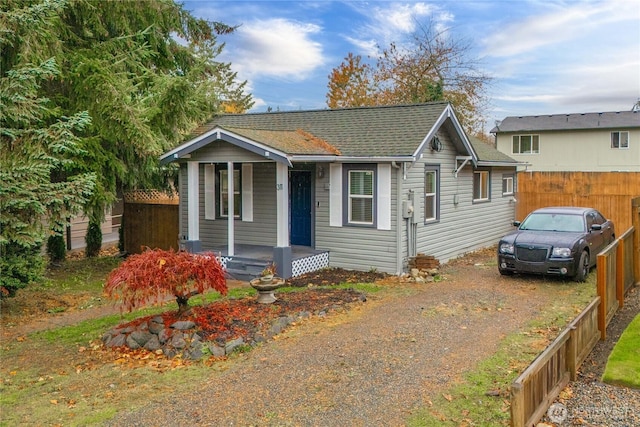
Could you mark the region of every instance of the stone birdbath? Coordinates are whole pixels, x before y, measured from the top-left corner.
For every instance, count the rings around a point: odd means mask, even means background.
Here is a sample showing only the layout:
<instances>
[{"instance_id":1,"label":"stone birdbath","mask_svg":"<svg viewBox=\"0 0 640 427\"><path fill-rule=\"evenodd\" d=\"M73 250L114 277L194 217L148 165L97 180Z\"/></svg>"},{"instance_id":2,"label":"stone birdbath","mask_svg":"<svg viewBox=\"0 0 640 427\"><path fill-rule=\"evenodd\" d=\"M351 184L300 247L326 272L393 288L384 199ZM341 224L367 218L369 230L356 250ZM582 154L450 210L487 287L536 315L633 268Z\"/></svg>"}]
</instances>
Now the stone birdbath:
<instances>
[{"instance_id":1,"label":"stone birdbath","mask_svg":"<svg viewBox=\"0 0 640 427\"><path fill-rule=\"evenodd\" d=\"M285 283L284 279L278 277L274 277L270 280L265 281L263 278L259 277L254 279L249 282L252 287L258 291L258 303L269 304L275 302L277 299L274 294L274 290L281 286Z\"/></svg>"}]
</instances>

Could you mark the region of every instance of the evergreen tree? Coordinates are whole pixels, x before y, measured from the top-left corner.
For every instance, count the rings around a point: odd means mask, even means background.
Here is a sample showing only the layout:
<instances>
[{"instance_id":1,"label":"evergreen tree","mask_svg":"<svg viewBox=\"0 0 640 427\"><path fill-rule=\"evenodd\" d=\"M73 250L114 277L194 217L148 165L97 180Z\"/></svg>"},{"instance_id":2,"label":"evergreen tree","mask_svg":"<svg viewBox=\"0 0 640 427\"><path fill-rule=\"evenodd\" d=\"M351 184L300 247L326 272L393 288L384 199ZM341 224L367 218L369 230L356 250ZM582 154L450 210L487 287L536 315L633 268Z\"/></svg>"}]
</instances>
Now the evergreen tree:
<instances>
[{"instance_id":1,"label":"evergreen tree","mask_svg":"<svg viewBox=\"0 0 640 427\"><path fill-rule=\"evenodd\" d=\"M46 34L28 34L29 23L25 21L11 22L7 34L16 29L21 36L7 36L10 42L3 46L0 70L10 70L21 61L35 62L54 57L59 65L60 73L42 86L41 93L51 99L64 115L71 115L77 111L87 111L92 120L84 131L81 146L88 155L76 163L73 169L61 172L53 178L64 181L70 175L87 170L96 172L97 179L94 193L84 208L91 221L101 222L106 208L114 202L117 189L154 188L165 187L173 169L161 170L158 163L159 155L175 146L189 131L212 115L221 111L242 112L252 106L251 96L245 93L245 82L239 82L228 64L216 60L225 45L217 42L218 37L233 33L234 28L224 24L195 18L180 5L171 0L132 0L110 1L86 0L2 0L3 16L20 14L24 10L32 10L42 14L53 10L56 18L49 20Z\"/></svg>"},{"instance_id":2,"label":"evergreen tree","mask_svg":"<svg viewBox=\"0 0 640 427\"><path fill-rule=\"evenodd\" d=\"M70 117L57 118L51 109L49 100L37 95L41 81L55 77L57 71L55 60L48 60L41 64L25 64L15 67L0 77L0 297L13 296L17 290L41 278L45 262L40 250L47 234L43 224L45 220L52 224L63 224L68 216L75 215L88 200L95 185L95 173L75 174L65 181L51 182L52 173L73 167L73 161L83 155L76 132L81 132L91 122L85 111ZM42 24L47 17L39 18L26 9L16 20L28 20L31 25ZM5 31L0 31L0 48L6 44Z\"/></svg>"}]
</instances>

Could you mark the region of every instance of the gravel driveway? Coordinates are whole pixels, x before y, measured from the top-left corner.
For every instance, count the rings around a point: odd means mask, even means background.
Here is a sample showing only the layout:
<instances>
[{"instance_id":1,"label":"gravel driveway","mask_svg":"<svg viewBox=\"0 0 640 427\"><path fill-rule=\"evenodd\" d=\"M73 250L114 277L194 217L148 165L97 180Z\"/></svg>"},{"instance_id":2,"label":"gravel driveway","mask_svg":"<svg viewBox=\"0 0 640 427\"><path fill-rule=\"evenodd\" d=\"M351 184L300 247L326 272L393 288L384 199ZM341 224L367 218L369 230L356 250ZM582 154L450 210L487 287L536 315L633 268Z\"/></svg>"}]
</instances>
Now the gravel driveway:
<instances>
[{"instance_id":1,"label":"gravel driveway","mask_svg":"<svg viewBox=\"0 0 640 427\"><path fill-rule=\"evenodd\" d=\"M479 361L493 354L502 338L529 321L547 301L525 280L499 277L495 266L470 265L460 270L443 282L415 286L414 292L385 297L381 300L372 297L367 303L344 314L304 322L282 336L241 356L241 360L230 364L228 369L212 373L205 386L196 393L154 400L151 392L149 405L135 411L121 413L108 425L148 426L188 426L195 425L218 426L399 426L417 408L426 406L428 401L450 387L463 371L470 369Z\"/></svg>"}]
</instances>

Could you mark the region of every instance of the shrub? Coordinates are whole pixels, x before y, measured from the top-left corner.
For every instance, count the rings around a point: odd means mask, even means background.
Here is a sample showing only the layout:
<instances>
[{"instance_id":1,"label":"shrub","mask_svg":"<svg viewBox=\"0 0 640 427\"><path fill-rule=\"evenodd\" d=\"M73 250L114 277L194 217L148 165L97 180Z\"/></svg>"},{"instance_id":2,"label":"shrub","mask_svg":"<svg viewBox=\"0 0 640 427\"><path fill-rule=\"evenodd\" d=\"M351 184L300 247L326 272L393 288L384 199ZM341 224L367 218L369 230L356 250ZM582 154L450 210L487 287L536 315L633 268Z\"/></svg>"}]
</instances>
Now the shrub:
<instances>
[{"instance_id":1,"label":"shrub","mask_svg":"<svg viewBox=\"0 0 640 427\"><path fill-rule=\"evenodd\" d=\"M197 254L181 251L155 249L146 251L141 254L132 255L128 258L108 276L105 286L105 292L110 298L121 300L125 308L130 311L134 308L149 302L162 302L166 296L174 295L178 304L178 316L184 315L189 309L188 299L192 296L202 293L208 289L214 289L223 295L227 295L227 286L224 271L222 266L213 253Z\"/></svg>"},{"instance_id":2,"label":"shrub","mask_svg":"<svg viewBox=\"0 0 640 427\"><path fill-rule=\"evenodd\" d=\"M44 271L45 263L44 257L41 254L41 248L42 242L31 245L22 245L13 241L0 244L0 298L11 297L15 296L17 290L25 287L30 283L37 281L42 277Z\"/></svg>"},{"instance_id":3,"label":"shrub","mask_svg":"<svg viewBox=\"0 0 640 427\"><path fill-rule=\"evenodd\" d=\"M98 257L102 244L102 233L101 229L100 224L90 219L89 225L85 239L86 244L85 253L85 257Z\"/></svg>"},{"instance_id":4,"label":"shrub","mask_svg":"<svg viewBox=\"0 0 640 427\"><path fill-rule=\"evenodd\" d=\"M48 238L47 243L46 250L49 257L49 261L52 263L58 263L64 261L66 257L66 246L64 238L61 234L56 233L52 235Z\"/></svg>"}]
</instances>

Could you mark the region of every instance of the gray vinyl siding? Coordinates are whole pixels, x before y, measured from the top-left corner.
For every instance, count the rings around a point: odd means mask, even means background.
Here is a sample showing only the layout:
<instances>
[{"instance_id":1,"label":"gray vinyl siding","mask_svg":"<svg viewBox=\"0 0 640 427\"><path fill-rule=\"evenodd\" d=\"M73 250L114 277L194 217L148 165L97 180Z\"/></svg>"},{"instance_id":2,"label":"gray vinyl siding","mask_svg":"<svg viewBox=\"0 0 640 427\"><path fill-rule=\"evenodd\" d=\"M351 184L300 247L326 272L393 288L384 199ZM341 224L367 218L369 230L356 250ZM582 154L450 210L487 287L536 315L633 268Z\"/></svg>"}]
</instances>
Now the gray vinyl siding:
<instances>
[{"instance_id":1,"label":"gray vinyl siding","mask_svg":"<svg viewBox=\"0 0 640 427\"><path fill-rule=\"evenodd\" d=\"M417 230L417 253L432 255L442 262L458 257L468 252L496 244L500 237L512 229L511 223L515 215L515 204L512 197L502 197L502 176L506 173L515 173L515 168L487 168L490 172L490 200L473 203L473 167L469 162L458 174L457 179L453 172L456 168L455 159L456 154L450 143L444 143L444 148L440 153L425 152L423 158L410 169L404 187L404 193L413 188L416 194L416 202L415 211L419 218ZM440 164L440 221L424 224L424 164ZM403 247L406 247L407 231L403 227ZM441 135L441 140L446 140L446 135ZM453 202L457 194L458 204Z\"/></svg>"},{"instance_id":2,"label":"gray vinyl siding","mask_svg":"<svg viewBox=\"0 0 640 427\"><path fill-rule=\"evenodd\" d=\"M235 242L239 244L249 244L275 246L276 242L276 209L275 205L276 193L275 163L254 163L253 170L253 222L247 222L236 218L234 226ZM213 246L226 245L228 241L228 221L225 217L212 220L205 219L204 204L204 166L201 165L199 171L199 189L200 201L199 205L200 231L200 238L203 250L210 250ZM218 199L215 204L218 205Z\"/></svg>"},{"instance_id":3,"label":"gray vinyl siding","mask_svg":"<svg viewBox=\"0 0 640 427\"><path fill-rule=\"evenodd\" d=\"M330 266L335 267L365 271L373 269L394 274L397 273L396 268L396 199L396 169L392 168L391 177L391 188L392 192L391 201L392 206L391 219L391 230L378 230L374 228L347 226L337 227L329 226L329 177L327 173L323 179L316 179L315 207L316 217L315 237L316 249L330 251Z\"/></svg>"}]
</instances>

